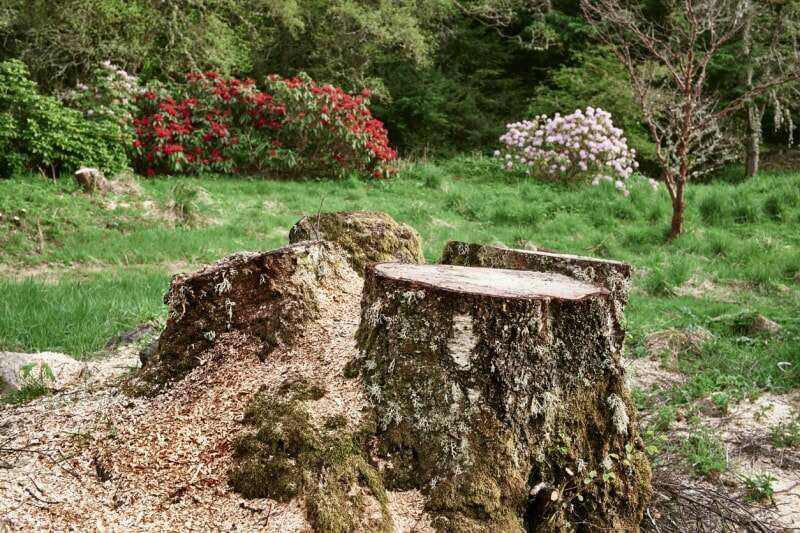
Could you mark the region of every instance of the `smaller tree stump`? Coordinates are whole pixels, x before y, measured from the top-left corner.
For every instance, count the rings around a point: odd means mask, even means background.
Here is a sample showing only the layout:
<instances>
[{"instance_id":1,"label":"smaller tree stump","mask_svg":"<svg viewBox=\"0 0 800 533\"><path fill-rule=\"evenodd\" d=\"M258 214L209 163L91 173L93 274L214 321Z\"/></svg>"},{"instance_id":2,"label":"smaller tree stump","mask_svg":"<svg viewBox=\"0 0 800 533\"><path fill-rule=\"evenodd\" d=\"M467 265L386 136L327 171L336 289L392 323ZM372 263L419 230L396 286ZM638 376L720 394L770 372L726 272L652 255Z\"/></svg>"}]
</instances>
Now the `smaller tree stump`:
<instances>
[{"instance_id":1,"label":"smaller tree stump","mask_svg":"<svg viewBox=\"0 0 800 533\"><path fill-rule=\"evenodd\" d=\"M95 192L106 193L110 188L110 184L99 170L95 168L86 168L84 167L77 170L74 175L76 182L80 185L84 192L91 194Z\"/></svg>"},{"instance_id":2,"label":"smaller tree stump","mask_svg":"<svg viewBox=\"0 0 800 533\"><path fill-rule=\"evenodd\" d=\"M326 287L332 287L346 275L354 276L341 249L335 244L322 241L309 241L266 252L240 252L229 256L197 272L175 276L165 297L169 310L166 327L143 366L143 379L158 386L177 379L199 364L199 356L213 345L218 334L233 330L253 335L262 341L264 357L277 347L291 343L302 331L304 324L319 315L319 291Z\"/></svg>"},{"instance_id":3,"label":"smaller tree stump","mask_svg":"<svg viewBox=\"0 0 800 533\"><path fill-rule=\"evenodd\" d=\"M558 273L608 289L611 297L614 325L615 343L617 350L621 352L625 337L624 324L624 310L627 303L630 284L631 266L621 262L590 257L572 255L542 250L527 250L513 249L455 241L450 241L445 246L440 263L443 264Z\"/></svg>"},{"instance_id":4,"label":"smaller tree stump","mask_svg":"<svg viewBox=\"0 0 800 533\"><path fill-rule=\"evenodd\" d=\"M448 531L555 531L594 530L636 531L650 494L650 469L638 431L635 408L624 385L623 372L615 345L608 290L559 274L518 270L384 263L367 267L360 325L357 335L364 385L378 417L378 439L390 465L385 473L390 486L423 490L437 530Z\"/></svg>"},{"instance_id":5,"label":"smaller tree stump","mask_svg":"<svg viewBox=\"0 0 800 533\"><path fill-rule=\"evenodd\" d=\"M317 239L322 239L337 243L347 252L352 267L357 273L362 274L367 263L394 261L406 263L425 263L420 238L417 232L408 225L399 223L386 213L378 212L356 211L358 212L339 212L305 216L292 227L289 234L289 239L291 243Z\"/></svg>"}]
</instances>

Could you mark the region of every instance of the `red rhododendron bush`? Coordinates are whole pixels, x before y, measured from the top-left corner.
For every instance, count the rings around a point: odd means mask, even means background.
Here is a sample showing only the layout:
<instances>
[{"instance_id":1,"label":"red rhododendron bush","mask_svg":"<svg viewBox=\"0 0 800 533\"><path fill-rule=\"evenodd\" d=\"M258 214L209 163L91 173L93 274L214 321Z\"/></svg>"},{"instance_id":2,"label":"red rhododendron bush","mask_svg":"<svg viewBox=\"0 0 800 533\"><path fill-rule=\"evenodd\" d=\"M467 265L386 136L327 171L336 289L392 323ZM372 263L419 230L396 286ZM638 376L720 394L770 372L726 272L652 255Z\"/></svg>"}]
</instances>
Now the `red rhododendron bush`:
<instances>
[{"instance_id":1,"label":"red rhododendron bush","mask_svg":"<svg viewBox=\"0 0 800 533\"><path fill-rule=\"evenodd\" d=\"M330 85L320 85L303 73L295 78L268 77L262 89L252 80L226 79L213 72L187 74L185 83L168 88L154 88L139 95L140 114L134 121L136 132L134 151L136 166L147 175L212 172L237 173L241 172L306 176L342 176L353 172L380 178L392 173L390 162L396 158L396 152L388 144L387 132L381 121L374 118L368 108L370 93L366 88L357 96Z\"/></svg>"}]
</instances>

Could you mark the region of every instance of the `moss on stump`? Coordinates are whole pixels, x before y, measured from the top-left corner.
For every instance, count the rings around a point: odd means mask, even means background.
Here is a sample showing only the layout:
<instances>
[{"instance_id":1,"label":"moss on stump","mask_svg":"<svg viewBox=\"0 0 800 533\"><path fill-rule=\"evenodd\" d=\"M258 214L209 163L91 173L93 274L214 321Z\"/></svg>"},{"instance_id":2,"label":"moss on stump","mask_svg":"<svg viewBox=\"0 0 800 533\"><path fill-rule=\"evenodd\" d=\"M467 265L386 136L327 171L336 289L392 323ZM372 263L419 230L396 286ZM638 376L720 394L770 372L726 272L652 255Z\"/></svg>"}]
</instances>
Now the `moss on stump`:
<instances>
[{"instance_id":1,"label":"moss on stump","mask_svg":"<svg viewBox=\"0 0 800 533\"><path fill-rule=\"evenodd\" d=\"M232 488L246 497L258 498L266 497L281 501L302 497L305 502L307 518L315 531L323 533L349 533L353 531L390 532L394 530L388 507L388 496L378 471L368 460L366 437L375 433L373 426L349 433L341 416L331 416L319 428L314 425L305 402L322 397L317 394L309 398L308 391L324 391L320 384L286 382L276 393L261 391L256 395L245 413L244 422L253 427L253 431L239 438L234 444L234 464L229 473L229 481Z\"/></svg>"},{"instance_id":2,"label":"moss on stump","mask_svg":"<svg viewBox=\"0 0 800 533\"><path fill-rule=\"evenodd\" d=\"M383 475L390 487L421 489L427 496L427 507L439 531L543 531L636 530L651 494L650 469L638 431L635 408L625 387L611 318L612 306L609 290L558 274L482 268L380 264L367 267L358 339L364 384L376 411L379 441L389 464Z\"/></svg>"},{"instance_id":3,"label":"moss on stump","mask_svg":"<svg viewBox=\"0 0 800 533\"><path fill-rule=\"evenodd\" d=\"M322 241L308 241L265 252L238 252L196 272L174 276L164 301L169 307L168 321L151 355L144 361L142 377L145 382L155 386L155 390L166 383L179 379L200 363L199 357L213 346L218 335L228 331L248 332L262 340L264 357L277 347L290 343L302 330L302 325L318 316L319 310L318 292L321 287L334 285L348 266L344 254L336 244Z\"/></svg>"},{"instance_id":4,"label":"moss on stump","mask_svg":"<svg viewBox=\"0 0 800 533\"><path fill-rule=\"evenodd\" d=\"M365 267L368 263L394 261L406 263L424 263L420 238L417 232L408 225L399 223L386 213L380 212L357 211L351 212L324 213L304 217L291 228L288 239L293 243L315 239L323 239L337 243L347 252L352 266L359 274L363 273Z\"/></svg>"},{"instance_id":5,"label":"moss on stump","mask_svg":"<svg viewBox=\"0 0 800 533\"><path fill-rule=\"evenodd\" d=\"M596 258L564 254L542 249L532 250L509 249L490 245L484 245L454 241L450 241L445 246L440 263L442 264L558 273L605 288L610 292L614 323L614 333L617 349L621 351L624 341L624 309L627 304L630 284L631 266L621 262Z\"/></svg>"}]
</instances>

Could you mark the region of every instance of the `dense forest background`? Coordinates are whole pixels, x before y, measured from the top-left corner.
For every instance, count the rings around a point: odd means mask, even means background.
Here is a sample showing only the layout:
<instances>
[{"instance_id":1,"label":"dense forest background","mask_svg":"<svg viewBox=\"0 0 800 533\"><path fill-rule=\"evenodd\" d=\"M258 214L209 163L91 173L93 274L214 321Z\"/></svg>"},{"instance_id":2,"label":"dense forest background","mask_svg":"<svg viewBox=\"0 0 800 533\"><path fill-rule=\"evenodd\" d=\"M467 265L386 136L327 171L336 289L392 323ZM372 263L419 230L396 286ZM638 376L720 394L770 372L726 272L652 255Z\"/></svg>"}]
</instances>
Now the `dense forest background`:
<instances>
[{"instance_id":1,"label":"dense forest background","mask_svg":"<svg viewBox=\"0 0 800 533\"><path fill-rule=\"evenodd\" d=\"M314 78L350 89L372 88L374 113L387 124L391 140L402 155L446 155L465 150L492 150L507 122L538 113L569 112L589 104L607 109L637 149L645 171L652 166L652 149L622 64L594 36L577 0L532 1L526 0L332 0L171 0L5 0L0 11L0 60L22 58L42 90L54 93L82 82L99 62L108 60L145 80L178 80L186 71L212 69L229 76L260 78L271 72L289 76L304 70ZM741 53L741 38L730 42L710 67L710 81L722 99L736 98L748 63ZM765 106L763 131L766 141L785 146L794 125L791 120L774 121L775 109L785 119L787 105ZM655 19L666 14L665 7L655 0L645 3L646 12Z\"/></svg>"}]
</instances>

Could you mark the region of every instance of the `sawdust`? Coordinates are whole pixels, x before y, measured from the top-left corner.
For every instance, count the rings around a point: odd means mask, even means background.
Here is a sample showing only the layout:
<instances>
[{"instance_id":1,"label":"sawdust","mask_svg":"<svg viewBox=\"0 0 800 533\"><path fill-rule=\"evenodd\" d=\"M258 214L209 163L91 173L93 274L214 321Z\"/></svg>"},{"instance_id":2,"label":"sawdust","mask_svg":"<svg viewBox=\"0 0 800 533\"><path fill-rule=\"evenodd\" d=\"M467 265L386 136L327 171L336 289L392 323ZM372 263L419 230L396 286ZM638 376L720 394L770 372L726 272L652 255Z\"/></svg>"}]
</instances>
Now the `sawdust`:
<instances>
[{"instance_id":1,"label":"sawdust","mask_svg":"<svg viewBox=\"0 0 800 533\"><path fill-rule=\"evenodd\" d=\"M229 490L227 479L233 440L247 428L240 422L247 402L260 387L278 388L288 376L302 376L324 382L328 392L309 409L316 421L335 414L344 415L351 427L357 426L368 407L360 379L344 379L343 367L356 353L354 337L360 308L361 282L354 273L336 290L322 294L322 318L310 324L291 348L277 350L264 362L259 361L260 341L237 332L222 334L203 363L170 390L151 399L127 397L114 383L91 382L16 408L1 407L0 446L0 524L12 530L93 530L134 531L217 530L300 531L309 529L303 501L280 503L267 499L247 500ZM430 531L430 521L423 511L424 499L417 491L390 493L390 508L398 531Z\"/></svg>"}]
</instances>

